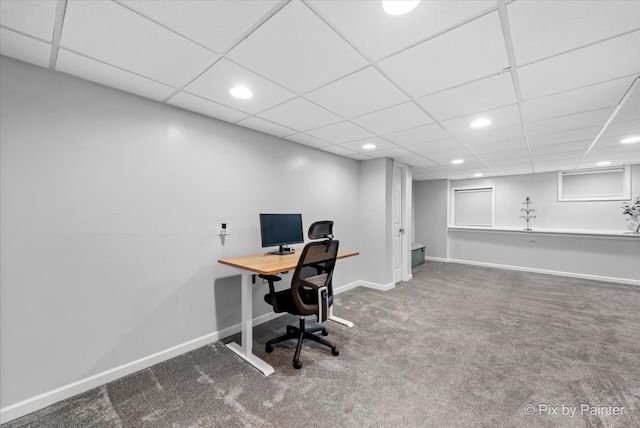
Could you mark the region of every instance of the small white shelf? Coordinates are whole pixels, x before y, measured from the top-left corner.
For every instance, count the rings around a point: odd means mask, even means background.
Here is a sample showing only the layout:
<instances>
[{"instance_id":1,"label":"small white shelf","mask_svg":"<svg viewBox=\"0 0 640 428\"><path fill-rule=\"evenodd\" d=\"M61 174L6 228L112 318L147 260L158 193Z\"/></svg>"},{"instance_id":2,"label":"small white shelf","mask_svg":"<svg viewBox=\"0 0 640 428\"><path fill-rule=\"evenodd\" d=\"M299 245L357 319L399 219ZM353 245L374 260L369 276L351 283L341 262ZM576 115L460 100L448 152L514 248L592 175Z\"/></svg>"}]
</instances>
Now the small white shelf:
<instances>
[{"instance_id":1,"label":"small white shelf","mask_svg":"<svg viewBox=\"0 0 640 428\"><path fill-rule=\"evenodd\" d=\"M620 239L640 239L640 235L626 233L625 231L613 230L572 229L550 228L538 228L528 231L522 228L508 227L494 227L472 226L453 226L449 225L448 230L453 232L460 231L473 231L484 232L507 233L537 234L574 236L597 237Z\"/></svg>"}]
</instances>

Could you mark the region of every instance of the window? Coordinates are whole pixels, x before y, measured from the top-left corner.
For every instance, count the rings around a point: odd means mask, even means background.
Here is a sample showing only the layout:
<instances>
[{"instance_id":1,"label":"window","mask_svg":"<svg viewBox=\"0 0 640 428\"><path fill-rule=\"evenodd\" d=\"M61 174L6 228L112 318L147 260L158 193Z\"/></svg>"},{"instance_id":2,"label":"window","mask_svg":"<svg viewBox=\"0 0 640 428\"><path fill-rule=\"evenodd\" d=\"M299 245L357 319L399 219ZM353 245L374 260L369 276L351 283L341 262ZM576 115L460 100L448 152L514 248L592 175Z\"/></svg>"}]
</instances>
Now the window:
<instances>
[{"instance_id":1,"label":"window","mask_svg":"<svg viewBox=\"0 0 640 428\"><path fill-rule=\"evenodd\" d=\"M610 200L629 200L631 196L630 190L631 186L629 165L625 165L620 167L558 172L558 201L587 201Z\"/></svg>"},{"instance_id":2,"label":"window","mask_svg":"<svg viewBox=\"0 0 640 428\"><path fill-rule=\"evenodd\" d=\"M468 188L453 188L451 195L451 223L455 226L494 226L495 218L495 186L484 186L486 187Z\"/></svg>"}]
</instances>

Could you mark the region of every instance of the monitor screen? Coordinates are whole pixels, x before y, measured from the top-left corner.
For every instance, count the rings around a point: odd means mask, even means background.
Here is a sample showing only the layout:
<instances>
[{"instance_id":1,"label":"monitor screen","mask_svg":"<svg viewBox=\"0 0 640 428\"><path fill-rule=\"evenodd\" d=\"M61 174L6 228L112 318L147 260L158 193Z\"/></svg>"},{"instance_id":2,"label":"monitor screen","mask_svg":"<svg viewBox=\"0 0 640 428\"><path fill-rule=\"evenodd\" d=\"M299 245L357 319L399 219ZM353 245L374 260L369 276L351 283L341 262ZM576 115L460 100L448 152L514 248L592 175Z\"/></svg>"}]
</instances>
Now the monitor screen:
<instances>
[{"instance_id":1,"label":"monitor screen","mask_svg":"<svg viewBox=\"0 0 640 428\"><path fill-rule=\"evenodd\" d=\"M289 244L304 243L302 220L301 214L260 214L260 224L262 247L266 247L279 246L279 250L272 252L279 254L286 254L294 252L286 246Z\"/></svg>"}]
</instances>

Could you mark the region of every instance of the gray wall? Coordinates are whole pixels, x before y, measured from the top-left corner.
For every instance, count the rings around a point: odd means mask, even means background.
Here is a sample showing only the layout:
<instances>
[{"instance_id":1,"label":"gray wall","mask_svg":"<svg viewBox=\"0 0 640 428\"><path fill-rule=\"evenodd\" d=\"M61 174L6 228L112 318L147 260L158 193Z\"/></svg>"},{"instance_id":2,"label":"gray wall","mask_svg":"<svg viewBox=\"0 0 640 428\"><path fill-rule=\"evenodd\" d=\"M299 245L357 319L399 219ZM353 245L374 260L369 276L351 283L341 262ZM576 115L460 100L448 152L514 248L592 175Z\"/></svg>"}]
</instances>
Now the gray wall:
<instances>
[{"instance_id":1,"label":"gray wall","mask_svg":"<svg viewBox=\"0 0 640 428\"><path fill-rule=\"evenodd\" d=\"M557 173L537 174L451 181L441 180L414 182L415 226L416 242L426 244L426 257L438 258L493 265L505 266L594 278L636 283L640 277L640 266L636 262L640 253L640 239L623 235L636 228L627 215L622 215L621 201L586 201L557 202ZM449 188L483 186L495 185L496 213L496 229L503 228L519 230L525 227L524 220L520 218L523 199L528 195L533 199L537 217L530 223L535 232L521 233L516 232L447 230L448 222L448 200ZM544 229L583 231L611 231L621 236L564 235L560 236L543 234ZM640 195L640 164L633 164L631 168L632 199Z\"/></svg>"},{"instance_id":2,"label":"gray wall","mask_svg":"<svg viewBox=\"0 0 640 428\"><path fill-rule=\"evenodd\" d=\"M0 62L1 90L1 252L1 408L233 325L240 321L240 281L237 272L216 262L220 258L263 251L260 247L258 216L260 212L302 212L305 227L315 220L332 219L343 249L360 249L361 216L360 167L357 162L60 74L4 58ZM378 269L377 254L363 260L349 259L339 262L334 282L337 286L359 280L356 263L365 268L370 261ZM254 294L256 316L271 311L262 300L265 289L256 287ZM222 246L217 229L221 222L228 222L230 234ZM365 195L376 196L375 208L383 203L372 187ZM384 272L376 272L372 279L384 278Z\"/></svg>"},{"instance_id":3,"label":"gray wall","mask_svg":"<svg viewBox=\"0 0 640 428\"><path fill-rule=\"evenodd\" d=\"M495 185L496 209L496 227L525 227L524 221L520 219L522 204L526 196L530 196L534 203L532 207L536 209L537 218L531 221L531 227L550 228L615 230L628 231L631 226L627 216L622 216L621 201L568 201L559 202L557 196L557 172L552 172L544 173L503 177L497 177L451 181L451 187L460 187L484 185ZM640 196L640 164L631 165L632 194L633 198Z\"/></svg>"},{"instance_id":4,"label":"gray wall","mask_svg":"<svg viewBox=\"0 0 640 428\"><path fill-rule=\"evenodd\" d=\"M385 285L393 283L393 252L392 243L391 192L393 176L393 162L389 159L376 159L368 161L361 162L359 202L360 211L358 217L358 246L360 253L358 260L359 265L360 279L378 284Z\"/></svg>"},{"instance_id":5,"label":"gray wall","mask_svg":"<svg viewBox=\"0 0 640 428\"><path fill-rule=\"evenodd\" d=\"M436 258L447 258L447 200L448 180L430 180L428 181L418 181L413 183L415 242L425 245L425 256Z\"/></svg>"}]
</instances>

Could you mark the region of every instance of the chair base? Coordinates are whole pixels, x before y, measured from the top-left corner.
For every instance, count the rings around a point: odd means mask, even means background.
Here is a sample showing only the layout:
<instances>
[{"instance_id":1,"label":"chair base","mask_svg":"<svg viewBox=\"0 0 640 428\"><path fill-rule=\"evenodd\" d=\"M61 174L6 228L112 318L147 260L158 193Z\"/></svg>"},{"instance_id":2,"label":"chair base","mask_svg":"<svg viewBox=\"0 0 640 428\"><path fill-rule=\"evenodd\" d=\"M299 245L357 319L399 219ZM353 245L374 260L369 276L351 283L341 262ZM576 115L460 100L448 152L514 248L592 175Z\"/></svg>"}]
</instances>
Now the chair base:
<instances>
[{"instance_id":1,"label":"chair base","mask_svg":"<svg viewBox=\"0 0 640 428\"><path fill-rule=\"evenodd\" d=\"M332 354L335 356L340 355L337 347L330 342L313 333L320 331L323 336L329 334L324 326L319 326L308 329L305 328L305 318L300 316L299 327L297 327L290 325L287 326L287 334L270 340L266 342L265 349L267 353L271 353L273 350L273 345L288 340L297 339L297 345L292 364L295 369L299 369L303 366L300 360L300 354L303 341L307 339L321 344L331 348Z\"/></svg>"}]
</instances>

